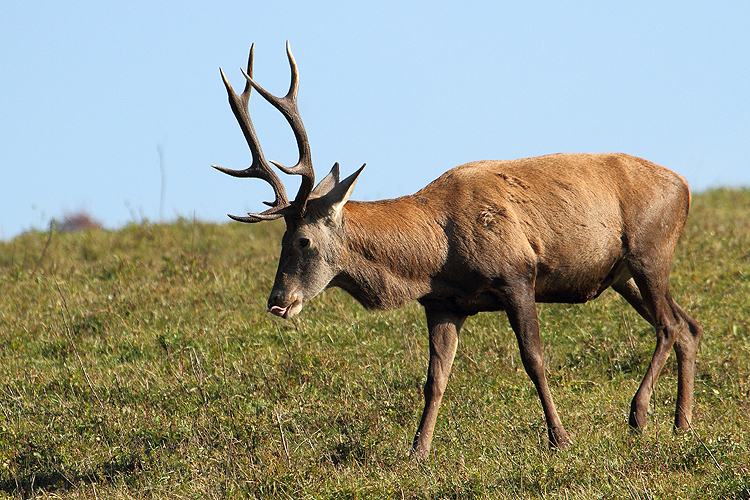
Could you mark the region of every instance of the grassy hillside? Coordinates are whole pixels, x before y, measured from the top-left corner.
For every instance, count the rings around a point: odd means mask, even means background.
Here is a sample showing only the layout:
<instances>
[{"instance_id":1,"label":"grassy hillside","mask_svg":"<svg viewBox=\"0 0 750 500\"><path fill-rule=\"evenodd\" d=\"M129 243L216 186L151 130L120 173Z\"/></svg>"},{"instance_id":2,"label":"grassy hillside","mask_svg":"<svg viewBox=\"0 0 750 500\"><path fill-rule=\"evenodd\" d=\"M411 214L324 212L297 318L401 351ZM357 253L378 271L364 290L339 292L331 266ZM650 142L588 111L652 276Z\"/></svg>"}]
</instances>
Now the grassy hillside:
<instances>
[{"instance_id":1,"label":"grassy hillside","mask_svg":"<svg viewBox=\"0 0 750 500\"><path fill-rule=\"evenodd\" d=\"M750 191L715 190L695 196L689 223L678 248L671 281L673 297L706 327L698 358L694 430L675 437L671 429L676 387L674 355L654 393L652 423L643 435L630 435L626 424L629 404L654 349L653 331L612 291L587 305L541 305L540 317L550 382L561 416L576 443L564 452L549 452L540 403L522 367L513 335L503 314L482 314L467 320L435 435L431 459L420 464L407 455L422 407L421 390L427 366L427 339L424 315L417 305L392 313L368 313L338 289L322 293L291 323L264 314L264 305L272 284L282 226L275 223L214 225L185 221L170 225L133 225L118 231L30 233L0 245L0 496L72 498L485 498L749 498L750 487Z\"/></svg>"}]
</instances>

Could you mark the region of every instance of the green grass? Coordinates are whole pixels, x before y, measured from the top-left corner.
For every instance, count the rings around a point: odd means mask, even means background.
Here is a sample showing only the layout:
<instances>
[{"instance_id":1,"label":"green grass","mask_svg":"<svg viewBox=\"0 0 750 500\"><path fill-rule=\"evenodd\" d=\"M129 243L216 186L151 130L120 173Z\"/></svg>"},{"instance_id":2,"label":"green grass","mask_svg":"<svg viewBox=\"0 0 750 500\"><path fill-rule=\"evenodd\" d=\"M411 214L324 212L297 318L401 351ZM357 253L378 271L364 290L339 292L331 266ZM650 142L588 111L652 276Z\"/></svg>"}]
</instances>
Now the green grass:
<instances>
[{"instance_id":1,"label":"green grass","mask_svg":"<svg viewBox=\"0 0 750 500\"><path fill-rule=\"evenodd\" d=\"M117 498L740 498L750 498L750 190L717 190L695 195L689 222L677 251L671 280L674 297L706 327L698 358L694 430L677 436L671 430L676 384L673 355L653 395L651 423L644 434L632 435L626 426L629 404L654 349L654 336L649 326L612 291L587 305L540 305L540 317L550 382L562 419L576 443L564 452L549 452L540 403L521 365L514 337L503 314L481 314L467 321L439 419L429 462L415 462L408 453L423 405L421 391L427 364L427 338L424 316L417 304L389 314L367 312L341 291L331 290L314 299L295 322L284 322L263 312L272 283L283 224L215 225L184 221L169 225L131 225L121 230L72 233L31 232L0 246L0 497Z\"/></svg>"}]
</instances>

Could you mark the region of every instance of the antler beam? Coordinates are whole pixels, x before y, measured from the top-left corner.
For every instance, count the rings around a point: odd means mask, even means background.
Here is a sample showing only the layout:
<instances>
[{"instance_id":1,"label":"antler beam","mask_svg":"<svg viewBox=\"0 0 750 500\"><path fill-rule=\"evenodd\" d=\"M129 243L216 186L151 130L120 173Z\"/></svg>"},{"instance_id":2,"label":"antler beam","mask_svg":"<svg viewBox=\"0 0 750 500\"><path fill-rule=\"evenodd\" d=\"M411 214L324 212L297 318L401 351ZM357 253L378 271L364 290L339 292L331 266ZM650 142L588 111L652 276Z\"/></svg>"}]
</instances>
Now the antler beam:
<instances>
[{"instance_id":1,"label":"antler beam","mask_svg":"<svg viewBox=\"0 0 750 500\"><path fill-rule=\"evenodd\" d=\"M299 217L304 213L307 201L313 188L315 180L309 141L298 109L297 98L299 83L299 72L288 41L286 47L291 70L291 82L289 92L283 97L276 97L264 89L253 80L253 65L254 43L251 49L246 70L241 70L247 81L242 94L236 94L220 67L222 79L227 90L230 106L243 132L251 152L253 160L251 166L243 170L234 170L212 165L215 169L235 177L251 177L263 179L271 185L276 196L273 203L263 202L273 208L258 214L249 213L247 217L228 216L235 220L251 223L263 220L272 220L288 215ZM259 141L250 117L248 105L250 94L254 87L260 95L281 112L291 127L298 145L299 159L294 167L288 168L274 161L270 162L286 174L302 176L302 181L295 199L290 203L287 197L283 184L264 157Z\"/></svg>"}]
</instances>

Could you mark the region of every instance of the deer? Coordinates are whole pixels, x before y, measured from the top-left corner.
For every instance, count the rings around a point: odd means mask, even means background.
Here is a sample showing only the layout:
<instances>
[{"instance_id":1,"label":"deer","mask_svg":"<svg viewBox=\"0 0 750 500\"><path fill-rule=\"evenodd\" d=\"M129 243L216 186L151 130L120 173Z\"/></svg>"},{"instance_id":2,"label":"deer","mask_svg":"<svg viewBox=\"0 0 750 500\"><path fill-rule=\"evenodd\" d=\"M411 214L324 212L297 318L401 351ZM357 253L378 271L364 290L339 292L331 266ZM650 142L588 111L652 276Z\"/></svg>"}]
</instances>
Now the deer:
<instances>
[{"instance_id":1,"label":"deer","mask_svg":"<svg viewBox=\"0 0 750 500\"><path fill-rule=\"evenodd\" d=\"M309 141L298 108L299 71L287 40L286 50L292 76L288 94L277 98L252 79L254 43L250 49L243 92L237 95L220 67L229 102L251 152L252 164L243 171L211 166L233 177L262 179L272 186L275 199L264 212L228 217L247 224L283 218L285 225L277 271L266 311L285 320L298 314L310 299L329 287L341 288L367 309L392 310L416 301L424 308L429 337L429 360L423 392L424 407L410 452L419 459L428 458L439 409L457 349L460 330L467 318L481 312L504 311L517 340L524 369L536 389L542 408L551 450L565 449L572 441L559 416L546 378L536 303L582 303L595 299L610 287L622 296L655 330L656 346L645 374L631 402L628 424L636 433L645 430L652 392L671 350L675 350L678 376L674 430L687 430L691 427L696 357L702 326L672 299L668 281L673 254L686 222L692 196L684 178L664 167L624 153L569 153L502 161L476 161L452 168L413 195L371 202L349 201L363 166L341 181L338 162L316 186ZM253 88L285 117L295 136L300 158L293 168L271 161L284 174L301 176L300 188L291 202L280 179L264 156L247 107Z\"/></svg>"}]
</instances>

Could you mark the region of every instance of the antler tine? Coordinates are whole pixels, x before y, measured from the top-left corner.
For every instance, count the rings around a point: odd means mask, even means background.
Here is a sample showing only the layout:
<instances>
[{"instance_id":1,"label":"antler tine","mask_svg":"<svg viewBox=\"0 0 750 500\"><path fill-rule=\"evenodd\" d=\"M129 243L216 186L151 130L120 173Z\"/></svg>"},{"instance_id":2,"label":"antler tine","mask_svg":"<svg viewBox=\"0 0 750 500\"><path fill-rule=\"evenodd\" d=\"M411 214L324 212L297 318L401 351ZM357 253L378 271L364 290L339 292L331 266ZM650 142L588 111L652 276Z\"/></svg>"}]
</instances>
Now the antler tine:
<instances>
[{"instance_id":1,"label":"antler tine","mask_svg":"<svg viewBox=\"0 0 750 500\"><path fill-rule=\"evenodd\" d=\"M270 220L274 220L283 217L283 214L279 213L268 213L276 209L272 209L267 211L260 214L254 214L248 213L248 216L237 216L229 214L227 216L236 221L247 223L254 223L262 221Z\"/></svg>"},{"instance_id":2,"label":"antler tine","mask_svg":"<svg viewBox=\"0 0 750 500\"><path fill-rule=\"evenodd\" d=\"M287 174L298 174L302 176L302 181L298 192L292 204L296 206L299 211L303 212L308 198L314 186L315 179L308 137L299 112L297 102L297 97L299 85L299 76L297 64L292 54L289 41L287 41L286 48L292 74L290 88L286 96L280 98L273 95L264 89L253 80L250 72L243 72L249 84L257 90L264 98L281 112L288 122L292 129L298 146L299 154L299 160L294 167L289 168L271 160L274 165Z\"/></svg>"},{"instance_id":3,"label":"antler tine","mask_svg":"<svg viewBox=\"0 0 750 500\"><path fill-rule=\"evenodd\" d=\"M235 177L252 178L259 178L269 183L274 190L275 198L273 203L263 202L273 208L260 214L248 214L248 217L239 217L230 215L231 218L244 222L257 222L261 220L270 220L282 217L278 211L288 206L289 202L283 184L264 157L260 144L249 114L248 104L253 85L247 80L242 94L237 95L220 67L221 76L227 91L230 106L238 122L250 149L253 160L251 166L243 170L235 170L213 165L211 166L222 172ZM246 75L252 75L253 67L254 43L250 50L248 61L247 71L241 70Z\"/></svg>"}]
</instances>

